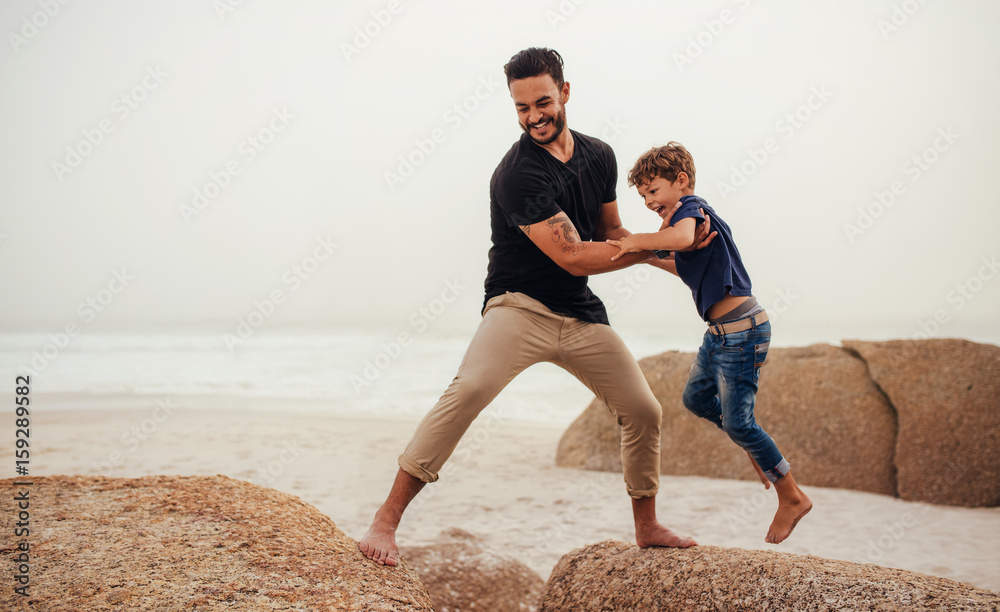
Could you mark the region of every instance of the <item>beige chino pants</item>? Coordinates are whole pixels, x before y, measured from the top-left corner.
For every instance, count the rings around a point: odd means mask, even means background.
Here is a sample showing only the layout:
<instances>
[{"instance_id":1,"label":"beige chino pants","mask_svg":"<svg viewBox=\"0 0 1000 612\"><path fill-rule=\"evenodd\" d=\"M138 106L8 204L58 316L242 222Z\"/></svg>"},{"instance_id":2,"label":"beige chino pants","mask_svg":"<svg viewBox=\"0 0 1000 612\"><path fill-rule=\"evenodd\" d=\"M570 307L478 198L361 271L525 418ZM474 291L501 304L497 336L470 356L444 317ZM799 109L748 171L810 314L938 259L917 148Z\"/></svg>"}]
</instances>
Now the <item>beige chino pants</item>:
<instances>
[{"instance_id":1,"label":"beige chino pants","mask_svg":"<svg viewBox=\"0 0 1000 612\"><path fill-rule=\"evenodd\" d=\"M575 376L609 407L622 427L622 459L627 492L636 499L656 495L659 480L661 408L634 358L619 336L607 325L589 323L554 313L538 301L520 293L506 293L488 301L479 327L468 348L455 378L437 403L422 420L399 460L401 469L424 482L436 482L440 471L475 418L515 376L533 364L546 361L560 366Z\"/></svg>"}]
</instances>

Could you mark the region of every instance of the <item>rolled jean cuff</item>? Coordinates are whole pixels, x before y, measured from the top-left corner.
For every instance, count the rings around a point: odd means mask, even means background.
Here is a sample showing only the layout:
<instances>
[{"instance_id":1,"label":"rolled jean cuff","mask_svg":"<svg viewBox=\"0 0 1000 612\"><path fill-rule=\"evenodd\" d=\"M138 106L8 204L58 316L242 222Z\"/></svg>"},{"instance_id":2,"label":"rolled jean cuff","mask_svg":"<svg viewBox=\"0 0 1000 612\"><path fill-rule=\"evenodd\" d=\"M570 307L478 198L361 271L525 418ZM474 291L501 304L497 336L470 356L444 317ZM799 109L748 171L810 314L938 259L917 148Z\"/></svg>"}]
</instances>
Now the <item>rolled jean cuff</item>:
<instances>
[{"instance_id":1,"label":"rolled jean cuff","mask_svg":"<svg viewBox=\"0 0 1000 612\"><path fill-rule=\"evenodd\" d=\"M771 469L763 472L770 482L775 483L786 475L787 475L790 470L790 465L786 459L782 458L778 465Z\"/></svg>"},{"instance_id":2,"label":"rolled jean cuff","mask_svg":"<svg viewBox=\"0 0 1000 612\"><path fill-rule=\"evenodd\" d=\"M649 497L654 497L658 491L658 487L651 488L653 489L639 490L627 489L628 494L633 498L638 499Z\"/></svg>"},{"instance_id":3,"label":"rolled jean cuff","mask_svg":"<svg viewBox=\"0 0 1000 612\"><path fill-rule=\"evenodd\" d=\"M413 460L404 454L401 454L398 459L398 463L401 469L402 469L412 476L426 483L434 482L438 480L438 474L430 472L421 466Z\"/></svg>"}]
</instances>

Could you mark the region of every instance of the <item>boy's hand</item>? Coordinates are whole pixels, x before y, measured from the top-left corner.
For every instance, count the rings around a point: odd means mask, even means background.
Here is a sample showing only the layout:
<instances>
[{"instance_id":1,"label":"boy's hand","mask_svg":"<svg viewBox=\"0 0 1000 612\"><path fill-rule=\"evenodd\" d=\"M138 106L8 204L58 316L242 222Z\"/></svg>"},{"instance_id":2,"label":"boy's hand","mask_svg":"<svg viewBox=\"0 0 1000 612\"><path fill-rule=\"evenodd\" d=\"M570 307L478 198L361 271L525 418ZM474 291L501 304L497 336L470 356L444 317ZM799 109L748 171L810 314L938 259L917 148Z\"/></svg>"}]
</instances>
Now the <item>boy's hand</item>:
<instances>
[{"instance_id":1,"label":"boy's hand","mask_svg":"<svg viewBox=\"0 0 1000 612\"><path fill-rule=\"evenodd\" d=\"M704 248L710 244L718 234L718 232L711 232L710 221L710 217L705 214L703 209L699 209L705 220L705 222L699 225L696 231L694 240L691 246L685 249L679 249L683 251L692 251ZM672 210L670 216L674 213Z\"/></svg>"},{"instance_id":2,"label":"boy's hand","mask_svg":"<svg viewBox=\"0 0 1000 612\"><path fill-rule=\"evenodd\" d=\"M615 261L626 253L637 252L644 250L640 248L636 245L637 240L634 234L615 240L609 239L605 242L619 248L619 252L611 257L611 261Z\"/></svg>"},{"instance_id":3,"label":"boy's hand","mask_svg":"<svg viewBox=\"0 0 1000 612\"><path fill-rule=\"evenodd\" d=\"M660 231L669 227L673 216L676 211L681 207L682 203L680 200L674 206L663 219L663 220L659 229Z\"/></svg>"}]
</instances>

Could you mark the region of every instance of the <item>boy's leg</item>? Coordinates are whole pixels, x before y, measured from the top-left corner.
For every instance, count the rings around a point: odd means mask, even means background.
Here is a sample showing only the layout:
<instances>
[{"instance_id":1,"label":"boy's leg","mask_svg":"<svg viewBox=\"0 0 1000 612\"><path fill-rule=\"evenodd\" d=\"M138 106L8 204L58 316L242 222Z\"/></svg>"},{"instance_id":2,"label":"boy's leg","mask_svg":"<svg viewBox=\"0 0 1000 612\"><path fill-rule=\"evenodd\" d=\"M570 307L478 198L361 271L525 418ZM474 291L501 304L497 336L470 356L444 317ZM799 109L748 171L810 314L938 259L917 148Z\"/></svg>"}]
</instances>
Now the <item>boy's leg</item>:
<instances>
[{"instance_id":1,"label":"boy's leg","mask_svg":"<svg viewBox=\"0 0 1000 612\"><path fill-rule=\"evenodd\" d=\"M659 481L661 408L633 356L618 335L608 325L583 323L567 318L567 324L561 337L559 356L552 361L575 376L589 388L607 405L622 427L622 462L627 491L632 498L637 543L640 547L657 546L684 547L697 545L692 538L675 533L658 522L655 510L655 499Z\"/></svg>"},{"instance_id":2,"label":"boy's leg","mask_svg":"<svg viewBox=\"0 0 1000 612\"><path fill-rule=\"evenodd\" d=\"M531 312L518 307L518 294L506 294L489 301L481 323L467 350L456 376L438 402L421 421L399 460L400 468L386 501L377 511L370 528L359 544L361 551L369 558L386 565L395 565L398 557L395 533L404 511L425 483L436 481L441 468L457 446L462 436L475 418L515 376L533 363L550 359L554 355L561 316Z\"/></svg>"},{"instance_id":3,"label":"boy's leg","mask_svg":"<svg viewBox=\"0 0 1000 612\"><path fill-rule=\"evenodd\" d=\"M716 425L719 429L723 429L721 403L718 395L719 387L715 373L711 366L711 354L719 342L718 338L710 333L706 332L691 368L682 396L683 405L694 415L707 420Z\"/></svg>"},{"instance_id":4,"label":"boy's leg","mask_svg":"<svg viewBox=\"0 0 1000 612\"><path fill-rule=\"evenodd\" d=\"M772 439L755 420L754 409L760 369L766 358L770 335L770 324L765 322L750 330L725 335L722 345L713 357L713 367L721 374L720 397L724 429L733 441L746 451L759 469L775 486L778 496L779 506L765 539L771 543L779 543L789 536L797 523L812 507L812 503L791 477L789 464L783 457Z\"/></svg>"},{"instance_id":5,"label":"boy's leg","mask_svg":"<svg viewBox=\"0 0 1000 612\"><path fill-rule=\"evenodd\" d=\"M770 489L771 485L771 481L767 477L757 463L750 454L751 453L747 452L748 457L751 463L753 468L757 474L759 479L765 487L765 489Z\"/></svg>"},{"instance_id":6,"label":"boy's leg","mask_svg":"<svg viewBox=\"0 0 1000 612\"><path fill-rule=\"evenodd\" d=\"M711 367L709 354L714 348L715 338L710 332L706 332L705 337L693 363L682 397L683 404L693 414L714 423L719 429L723 429L721 404L718 394L719 387L716 381L716 375ZM751 455L747 453L750 462L758 477L767 490L771 487L771 483Z\"/></svg>"}]
</instances>

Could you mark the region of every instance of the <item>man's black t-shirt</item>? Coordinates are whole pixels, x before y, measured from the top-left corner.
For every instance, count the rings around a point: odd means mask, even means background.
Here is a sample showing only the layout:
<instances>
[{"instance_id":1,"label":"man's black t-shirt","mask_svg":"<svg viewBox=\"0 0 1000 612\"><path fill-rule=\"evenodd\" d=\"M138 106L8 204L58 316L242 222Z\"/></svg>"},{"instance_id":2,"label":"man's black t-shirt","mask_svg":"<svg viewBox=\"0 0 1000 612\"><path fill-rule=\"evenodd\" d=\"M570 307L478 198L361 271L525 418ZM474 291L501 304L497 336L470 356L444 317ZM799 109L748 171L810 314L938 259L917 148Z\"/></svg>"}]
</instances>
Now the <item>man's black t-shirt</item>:
<instances>
[{"instance_id":1,"label":"man's black t-shirt","mask_svg":"<svg viewBox=\"0 0 1000 612\"><path fill-rule=\"evenodd\" d=\"M602 141L571 130L574 141L574 154L565 165L525 134L505 155L492 176L490 187L492 242L485 288L485 301L507 292L521 292L537 300L554 312L589 322L608 324L607 313L601 300L589 290L586 276L573 276L561 268L538 248L518 226L541 222L561 212L566 212L584 242L592 239L604 204L616 200L617 165L612 149Z\"/></svg>"}]
</instances>

